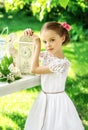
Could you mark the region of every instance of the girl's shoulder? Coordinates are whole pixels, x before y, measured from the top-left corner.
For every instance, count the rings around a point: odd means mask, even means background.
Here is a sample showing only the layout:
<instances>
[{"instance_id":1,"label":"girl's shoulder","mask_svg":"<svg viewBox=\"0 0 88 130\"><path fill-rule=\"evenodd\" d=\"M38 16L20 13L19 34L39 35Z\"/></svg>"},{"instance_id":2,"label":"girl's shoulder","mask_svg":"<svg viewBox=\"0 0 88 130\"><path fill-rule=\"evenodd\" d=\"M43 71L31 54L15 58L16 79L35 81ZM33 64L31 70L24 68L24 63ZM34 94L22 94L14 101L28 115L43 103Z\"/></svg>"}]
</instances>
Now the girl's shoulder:
<instances>
[{"instance_id":1,"label":"girl's shoulder","mask_svg":"<svg viewBox=\"0 0 88 130\"><path fill-rule=\"evenodd\" d=\"M59 58L51 55L47 52L45 50L44 52L40 52L42 53L40 54L42 58L42 65L47 66L48 66L52 73L53 72L61 72L61 73L68 69L70 65L70 61L65 57L62 59Z\"/></svg>"},{"instance_id":2,"label":"girl's shoulder","mask_svg":"<svg viewBox=\"0 0 88 130\"><path fill-rule=\"evenodd\" d=\"M52 57L51 55L51 59L49 63L48 62L49 69L53 72L61 72L62 73L69 69L70 65L70 61L65 57L62 59L61 59L57 57Z\"/></svg>"},{"instance_id":3,"label":"girl's shoulder","mask_svg":"<svg viewBox=\"0 0 88 130\"><path fill-rule=\"evenodd\" d=\"M47 64L55 64L53 65L57 64L59 65L62 64L67 64L69 66L71 64L67 57L65 57L62 59L59 58L51 55L46 51L44 51L40 53L40 56L44 63Z\"/></svg>"}]
</instances>

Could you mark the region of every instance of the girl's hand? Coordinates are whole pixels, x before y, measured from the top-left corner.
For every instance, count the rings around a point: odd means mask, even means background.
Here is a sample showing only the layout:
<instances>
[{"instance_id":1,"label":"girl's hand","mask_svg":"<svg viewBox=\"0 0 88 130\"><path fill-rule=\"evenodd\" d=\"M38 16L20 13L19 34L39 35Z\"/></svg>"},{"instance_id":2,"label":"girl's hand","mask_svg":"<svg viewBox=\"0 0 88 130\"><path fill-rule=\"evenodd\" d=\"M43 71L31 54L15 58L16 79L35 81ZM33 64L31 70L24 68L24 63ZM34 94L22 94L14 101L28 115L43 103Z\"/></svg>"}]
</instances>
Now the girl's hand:
<instances>
[{"instance_id":1,"label":"girl's hand","mask_svg":"<svg viewBox=\"0 0 88 130\"><path fill-rule=\"evenodd\" d=\"M29 36L29 37L34 35L32 34L34 33L31 29L30 27L29 29L25 29L24 31L24 35Z\"/></svg>"},{"instance_id":2,"label":"girl's hand","mask_svg":"<svg viewBox=\"0 0 88 130\"><path fill-rule=\"evenodd\" d=\"M34 43L35 47L36 49L36 47L41 49L41 43L40 39L38 35L34 34L34 32L29 28L30 29L25 29L24 31L24 35L29 36L29 37L32 36Z\"/></svg>"}]
</instances>

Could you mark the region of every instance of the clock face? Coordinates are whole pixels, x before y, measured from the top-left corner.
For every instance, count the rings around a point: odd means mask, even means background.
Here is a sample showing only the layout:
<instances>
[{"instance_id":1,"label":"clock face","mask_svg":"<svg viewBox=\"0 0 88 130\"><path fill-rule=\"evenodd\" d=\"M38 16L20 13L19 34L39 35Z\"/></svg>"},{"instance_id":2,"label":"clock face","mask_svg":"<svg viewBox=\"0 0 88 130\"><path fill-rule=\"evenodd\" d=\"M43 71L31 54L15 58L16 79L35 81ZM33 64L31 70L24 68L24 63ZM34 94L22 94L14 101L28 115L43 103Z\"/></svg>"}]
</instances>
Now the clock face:
<instances>
[{"instance_id":1,"label":"clock face","mask_svg":"<svg viewBox=\"0 0 88 130\"><path fill-rule=\"evenodd\" d=\"M31 56L32 54L32 53L31 49L27 46L23 46L20 51L21 51L21 55L25 58L27 58Z\"/></svg>"}]
</instances>

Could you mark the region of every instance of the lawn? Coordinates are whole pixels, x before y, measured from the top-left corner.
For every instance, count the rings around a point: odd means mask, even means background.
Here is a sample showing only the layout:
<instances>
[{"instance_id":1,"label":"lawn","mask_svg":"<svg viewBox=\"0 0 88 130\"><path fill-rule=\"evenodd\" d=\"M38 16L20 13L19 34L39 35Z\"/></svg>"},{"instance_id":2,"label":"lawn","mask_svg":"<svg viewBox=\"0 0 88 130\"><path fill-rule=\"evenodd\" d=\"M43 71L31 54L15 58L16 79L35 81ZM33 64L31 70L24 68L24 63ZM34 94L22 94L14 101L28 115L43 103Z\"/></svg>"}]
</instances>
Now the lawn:
<instances>
[{"instance_id":1,"label":"lawn","mask_svg":"<svg viewBox=\"0 0 88 130\"><path fill-rule=\"evenodd\" d=\"M88 68L87 70L88 66L88 42L84 41L83 42L77 43L72 43L72 42L66 46L63 47L63 50L66 56L70 60L71 64L71 66L67 80L66 85L66 91L74 103L78 111L80 117L85 127L85 130L88 130ZM23 130L25 122L26 119L30 109L37 96L41 90L40 86L36 86L36 87L29 89L25 90L15 93L2 97L0 97L0 130ZM27 17L21 14L16 15L12 16L11 15L7 16L2 14L0 14L0 31L1 31L3 27L8 26L9 30L9 33L14 32L20 35L23 31L24 29L29 27L36 31L38 33L43 23L40 22L35 19L36 18L31 17Z\"/></svg>"}]
</instances>

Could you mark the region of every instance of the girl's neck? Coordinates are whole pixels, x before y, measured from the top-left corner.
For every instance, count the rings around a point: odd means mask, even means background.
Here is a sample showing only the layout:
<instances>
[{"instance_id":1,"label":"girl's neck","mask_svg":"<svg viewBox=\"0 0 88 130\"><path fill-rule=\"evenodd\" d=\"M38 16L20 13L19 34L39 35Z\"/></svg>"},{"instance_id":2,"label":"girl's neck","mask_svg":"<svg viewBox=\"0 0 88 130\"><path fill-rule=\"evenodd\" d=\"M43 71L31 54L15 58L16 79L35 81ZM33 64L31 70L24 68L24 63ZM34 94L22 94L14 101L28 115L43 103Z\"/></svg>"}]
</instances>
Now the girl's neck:
<instances>
[{"instance_id":1,"label":"girl's neck","mask_svg":"<svg viewBox=\"0 0 88 130\"><path fill-rule=\"evenodd\" d=\"M60 52L59 50L58 52L54 54L50 53L50 55L56 57L60 59L64 59L64 55L62 51Z\"/></svg>"},{"instance_id":2,"label":"girl's neck","mask_svg":"<svg viewBox=\"0 0 88 130\"><path fill-rule=\"evenodd\" d=\"M63 59L64 59L64 55L63 52L59 52L57 55L58 58Z\"/></svg>"},{"instance_id":3,"label":"girl's neck","mask_svg":"<svg viewBox=\"0 0 88 130\"><path fill-rule=\"evenodd\" d=\"M51 54L51 55L60 59L64 59L64 54L62 50L60 52L60 49L57 53L53 54Z\"/></svg>"}]
</instances>

